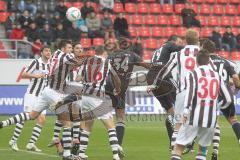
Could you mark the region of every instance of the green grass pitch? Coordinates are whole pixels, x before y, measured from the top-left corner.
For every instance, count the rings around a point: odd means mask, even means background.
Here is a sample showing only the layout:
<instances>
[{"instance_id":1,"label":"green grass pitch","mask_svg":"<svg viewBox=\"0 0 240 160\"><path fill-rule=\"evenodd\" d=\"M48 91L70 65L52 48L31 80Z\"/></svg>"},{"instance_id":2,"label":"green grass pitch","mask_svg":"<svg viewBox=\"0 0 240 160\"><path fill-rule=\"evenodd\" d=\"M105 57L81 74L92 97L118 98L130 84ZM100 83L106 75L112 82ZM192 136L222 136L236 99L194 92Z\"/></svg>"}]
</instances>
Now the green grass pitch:
<instances>
[{"instance_id":1,"label":"green grass pitch","mask_svg":"<svg viewBox=\"0 0 240 160\"><path fill-rule=\"evenodd\" d=\"M170 154L168 150L168 139L164 123L164 121L148 121L143 117L141 117L138 122L136 118L132 121L128 120L126 124L126 132L123 146L125 151L127 155L126 160L166 160L170 159ZM34 122L32 121L25 124L25 127L20 138L19 137L18 145L21 151L17 152L11 151L8 145L8 142L12 135L14 126L8 127L0 130L0 160L57 160L61 159L56 155L55 147L51 148L47 148L47 143L51 140L53 133L53 128L55 117L53 116L48 116L46 124L43 129L41 136L37 144L38 147L44 151L40 154L25 151L25 147L31 135L32 129ZM87 155L89 156L89 160L111 160L112 158L110 146L108 144L108 136L106 131L100 121L96 121L93 131L90 137L90 142L89 147L87 151ZM220 117L220 123L222 136L221 137L220 153L219 158L221 160L240 160L240 148L237 142L234 134L231 127L223 117ZM197 152L186 155L182 158L185 160L193 160L196 153ZM209 153L208 160L210 159L211 150L210 148ZM0 119L6 118L6 116L1 116Z\"/></svg>"}]
</instances>

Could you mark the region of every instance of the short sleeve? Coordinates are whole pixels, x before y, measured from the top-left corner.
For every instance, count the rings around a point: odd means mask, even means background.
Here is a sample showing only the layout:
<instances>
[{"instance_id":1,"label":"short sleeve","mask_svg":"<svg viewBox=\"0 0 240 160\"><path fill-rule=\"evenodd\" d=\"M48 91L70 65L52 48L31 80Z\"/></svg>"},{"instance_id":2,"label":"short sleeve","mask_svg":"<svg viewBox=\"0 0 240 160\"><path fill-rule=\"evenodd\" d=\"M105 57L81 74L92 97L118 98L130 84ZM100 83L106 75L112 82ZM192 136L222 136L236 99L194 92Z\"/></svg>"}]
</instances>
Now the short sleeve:
<instances>
[{"instance_id":1,"label":"short sleeve","mask_svg":"<svg viewBox=\"0 0 240 160\"><path fill-rule=\"evenodd\" d=\"M36 68L37 63L36 60L37 59L33 60L25 69L25 72L29 73L33 73Z\"/></svg>"}]
</instances>

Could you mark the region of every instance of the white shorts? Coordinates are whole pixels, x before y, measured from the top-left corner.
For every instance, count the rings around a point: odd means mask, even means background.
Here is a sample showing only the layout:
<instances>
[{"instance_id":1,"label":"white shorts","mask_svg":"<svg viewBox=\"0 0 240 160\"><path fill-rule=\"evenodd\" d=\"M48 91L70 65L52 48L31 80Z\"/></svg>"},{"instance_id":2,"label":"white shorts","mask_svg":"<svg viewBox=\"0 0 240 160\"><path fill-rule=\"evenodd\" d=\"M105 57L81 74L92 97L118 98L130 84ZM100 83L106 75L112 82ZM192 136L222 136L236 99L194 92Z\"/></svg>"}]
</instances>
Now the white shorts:
<instances>
[{"instance_id":1,"label":"white shorts","mask_svg":"<svg viewBox=\"0 0 240 160\"><path fill-rule=\"evenodd\" d=\"M214 134L214 128L208 128L196 127L189 125L185 125L187 124L183 125L182 125L178 133L177 139L176 140L176 144L184 145L185 146L190 143L192 143L195 138L198 137L199 139L199 145L205 147L207 147L211 145Z\"/></svg>"},{"instance_id":2,"label":"white shorts","mask_svg":"<svg viewBox=\"0 0 240 160\"><path fill-rule=\"evenodd\" d=\"M26 112L30 112L36 109L37 107L38 109L37 102L39 98L39 97L36 96L32 94L25 93L24 98L24 106L23 111ZM43 110L42 113L44 115L46 115L46 110Z\"/></svg>"},{"instance_id":3,"label":"white shorts","mask_svg":"<svg viewBox=\"0 0 240 160\"><path fill-rule=\"evenodd\" d=\"M176 99L174 111L174 122L177 123L182 123L183 121L181 120L183 120L182 116L183 118L184 104L186 94L186 90L185 90L181 92L180 92L176 95Z\"/></svg>"},{"instance_id":4,"label":"white shorts","mask_svg":"<svg viewBox=\"0 0 240 160\"><path fill-rule=\"evenodd\" d=\"M48 87L45 87L47 88L43 88L45 89L43 90L41 95L39 95L38 101L37 103L38 107L33 110L39 112L40 112L44 110L49 108L50 105L52 105L66 97L67 95L54 90ZM56 114L59 114L64 112L68 112L68 106L65 105L60 107L56 110Z\"/></svg>"},{"instance_id":5,"label":"white shorts","mask_svg":"<svg viewBox=\"0 0 240 160\"><path fill-rule=\"evenodd\" d=\"M91 95L82 95L82 99L81 108L83 115L88 112L90 111L93 115L95 118L102 119L109 119L113 117L112 112L113 108L112 107L112 103L110 97L107 96L103 97L99 97Z\"/></svg>"},{"instance_id":6,"label":"white shorts","mask_svg":"<svg viewBox=\"0 0 240 160\"><path fill-rule=\"evenodd\" d=\"M80 94L83 88L83 85L77 82L68 82L64 90L64 93L68 94L77 93L78 91Z\"/></svg>"}]
</instances>

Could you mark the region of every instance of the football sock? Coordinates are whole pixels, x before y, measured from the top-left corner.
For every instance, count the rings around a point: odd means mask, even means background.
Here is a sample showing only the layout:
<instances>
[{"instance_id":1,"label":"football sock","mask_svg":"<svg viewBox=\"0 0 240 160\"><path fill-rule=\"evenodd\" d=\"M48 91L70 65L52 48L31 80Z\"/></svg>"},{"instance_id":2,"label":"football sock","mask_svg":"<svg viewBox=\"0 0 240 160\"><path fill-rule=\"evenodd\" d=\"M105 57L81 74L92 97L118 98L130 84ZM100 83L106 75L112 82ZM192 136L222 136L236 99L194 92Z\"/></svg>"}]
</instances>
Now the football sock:
<instances>
[{"instance_id":1,"label":"football sock","mask_svg":"<svg viewBox=\"0 0 240 160\"><path fill-rule=\"evenodd\" d=\"M165 125L167 130L170 143L171 146L171 141L174 130L173 127L173 119L172 115L170 115L166 118L165 123Z\"/></svg>"},{"instance_id":2,"label":"football sock","mask_svg":"<svg viewBox=\"0 0 240 160\"><path fill-rule=\"evenodd\" d=\"M122 143L125 131L125 123L123 122L117 122L116 124L116 128L117 138L120 146L121 144L122 146Z\"/></svg>"},{"instance_id":3,"label":"football sock","mask_svg":"<svg viewBox=\"0 0 240 160\"><path fill-rule=\"evenodd\" d=\"M236 122L232 124L232 127L235 134L238 140L240 140L240 123L238 122Z\"/></svg>"},{"instance_id":4,"label":"football sock","mask_svg":"<svg viewBox=\"0 0 240 160\"><path fill-rule=\"evenodd\" d=\"M109 138L109 142L112 149L113 156L116 155L118 155L118 146L119 146L117 137L116 132L116 130L114 129L110 129L108 130Z\"/></svg>"},{"instance_id":5,"label":"football sock","mask_svg":"<svg viewBox=\"0 0 240 160\"><path fill-rule=\"evenodd\" d=\"M3 127L11 125L18 123L20 123L24 121L30 120L30 116L29 113L21 113L16 115L12 117L11 117L8 119L4 121L2 121L3 125Z\"/></svg>"},{"instance_id":6,"label":"football sock","mask_svg":"<svg viewBox=\"0 0 240 160\"><path fill-rule=\"evenodd\" d=\"M54 135L53 139L58 139L63 125L62 124L59 120L56 120L54 128Z\"/></svg>"},{"instance_id":7,"label":"football sock","mask_svg":"<svg viewBox=\"0 0 240 160\"><path fill-rule=\"evenodd\" d=\"M80 128L80 122L79 121L75 121L74 123L73 121L73 138L79 139L77 138L79 138Z\"/></svg>"},{"instance_id":8,"label":"football sock","mask_svg":"<svg viewBox=\"0 0 240 160\"><path fill-rule=\"evenodd\" d=\"M171 156L171 160L181 160L181 157L177 155L172 154L174 155Z\"/></svg>"},{"instance_id":9,"label":"football sock","mask_svg":"<svg viewBox=\"0 0 240 160\"><path fill-rule=\"evenodd\" d=\"M199 154L196 156L196 160L206 160L206 156L204 155Z\"/></svg>"},{"instance_id":10,"label":"football sock","mask_svg":"<svg viewBox=\"0 0 240 160\"><path fill-rule=\"evenodd\" d=\"M218 155L220 140L220 127L217 125L214 131L214 135L212 143L213 143L213 153L217 155Z\"/></svg>"},{"instance_id":11,"label":"football sock","mask_svg":"<svg viewBox=\"0 0 240 160\"><path fill-rule=\"evenodd\" d=\"M79 152L79 156L81 154L85 154L86 150L88 146L88 144L90 132L83 130L82 130L80 138Z\"/></svg>"},{"instance_id":12,"label":"football sock","mask_svg":"<svg viewBox=\"0 0 240 160\"><path fill-rule=\"evenodd\" d=\"M35 144L39 137L41 133L42 127L42 126L38 124L37 123L33 129L32 135L30 140L29 143L31 143Z\"/></svg>"},{"instance_id":13,"label":"football sock","mask_svg":"<svg viewBox=\"0 0 240 160\"><path fill-rule=\"evenodd\" d=\"M71 155L71 145L72 141L71 134L71 128L65 128L64 126L63 133L63 157L67 157Z\"/></svg>"},{"instance_id":14,"label":"football sock","mask_svg":"<svg viewBox=\"0 0 240 160\"><path fill-rule=\"evenodd\" d=\"M14 128L14 133L11 139L11 140L16 141L17 141L21 133L24 126L24 122L20 122L22 123L17 123L15 129Z\"/></svg>"},{"instance_id":15,"label":"football sock","mask_svg":"<svg viewBox=\"0 0 240 160\"><path fill-rule=\"evenodd\" d=\"M177 129L176 131L175 129L172 135L172 139L171 142L172 150L174 148L176 140L178 133Z\"/></svg>"}]
</instances>

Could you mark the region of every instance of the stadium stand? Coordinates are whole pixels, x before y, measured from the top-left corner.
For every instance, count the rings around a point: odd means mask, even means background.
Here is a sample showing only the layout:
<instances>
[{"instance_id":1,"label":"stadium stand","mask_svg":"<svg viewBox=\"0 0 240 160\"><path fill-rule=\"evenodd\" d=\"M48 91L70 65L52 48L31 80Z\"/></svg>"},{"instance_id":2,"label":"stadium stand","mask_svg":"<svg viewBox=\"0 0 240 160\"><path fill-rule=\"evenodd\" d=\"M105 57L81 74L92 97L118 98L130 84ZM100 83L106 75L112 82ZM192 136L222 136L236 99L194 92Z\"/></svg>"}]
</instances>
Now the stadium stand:
<instances>
[{"instance_id":1,"label":"stadium stand","mask_svg":"<svg viewBox=\"0 0 240 160\"><path fill-rule=\"evenodd\" d=\"M181 11L186 5L181 3L173 5L169 4L165 4L161 6L158 1L152 0L141 0L136 3L131 3L127 2L124 10L123 4L118 1L115 2L113 11L116 13L124 12L124 16L127 20L129 25L128 30L132 38L139 37L143 38L143 45L145 49L144 53L144 57L149 59L151 56L153 50L159 47L170 35L175 34L183 37L186 30L186 28L182 26ZM225 31L227 26L232 26L232 31L235 36L239 34L240 20L240 4L239 0L187 0L193 3L192 7L197 14L197 18L200 22L203 27L201 28L196 28L200 33L201 37L210 37L213 27L218 26L220 27L220 32L222 35ZM38 9L46 13L50 13L49 15L54 15L54 9L56 4L56 0L45 1L45 0L42 1L36 0L36 2ZM92 45L98 45L104 43L104 39L100 38L89 39L85 33L82 33L80 41L85 49L90 49ZM0 23L2 24L6 21L9 14L7 10L7 6L6 1L0 0ZM218 54L227 58L239 59L238 55L240 52L234 52L230 53L225 51L220 51ZM65 1L65 6L69 7L73 6L81 9L84 4L83 2L75 1ZM98 14L98 17L103 17L103 13L99 10L99 4L92 2L90 3ZM111 14L110 16L113 21L116 17L116 14ZM20 14L18 11L17 13L18 17ZM89 51L93 54L92 50ZM151 54L148 57L147 54Z\"/></svg>"}]
</instances>

